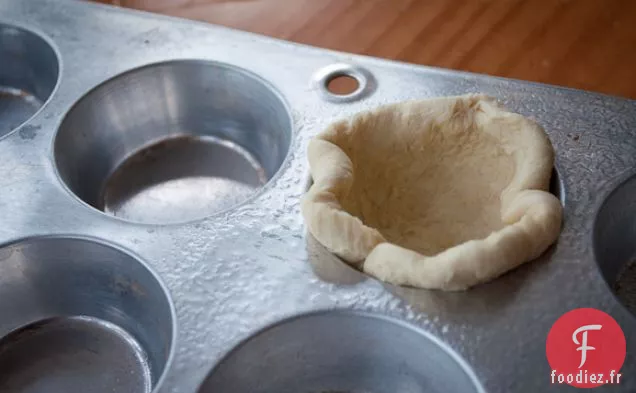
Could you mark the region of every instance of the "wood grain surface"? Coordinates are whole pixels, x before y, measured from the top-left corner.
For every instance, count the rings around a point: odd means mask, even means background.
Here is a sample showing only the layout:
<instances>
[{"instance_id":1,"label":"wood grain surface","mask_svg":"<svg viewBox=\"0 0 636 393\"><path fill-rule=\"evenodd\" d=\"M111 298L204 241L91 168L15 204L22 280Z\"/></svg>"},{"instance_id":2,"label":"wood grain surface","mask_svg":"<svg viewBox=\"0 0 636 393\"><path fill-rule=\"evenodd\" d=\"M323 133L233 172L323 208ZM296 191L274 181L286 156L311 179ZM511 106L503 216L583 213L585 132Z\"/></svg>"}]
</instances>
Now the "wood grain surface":
<instances>
[{"instance_id":1,"label":"wood grain surface","mask_svg":"<svg viewBox=\"0 0 636 393\"><path fill-rule=\"evenodd\" d=\"M636 1L630 0L94 0L106 3L213 23L325 48L415 63L567 86L632 98L636 98L636 56L632 51L636 43Z\"/></svg>"}]
</instances>

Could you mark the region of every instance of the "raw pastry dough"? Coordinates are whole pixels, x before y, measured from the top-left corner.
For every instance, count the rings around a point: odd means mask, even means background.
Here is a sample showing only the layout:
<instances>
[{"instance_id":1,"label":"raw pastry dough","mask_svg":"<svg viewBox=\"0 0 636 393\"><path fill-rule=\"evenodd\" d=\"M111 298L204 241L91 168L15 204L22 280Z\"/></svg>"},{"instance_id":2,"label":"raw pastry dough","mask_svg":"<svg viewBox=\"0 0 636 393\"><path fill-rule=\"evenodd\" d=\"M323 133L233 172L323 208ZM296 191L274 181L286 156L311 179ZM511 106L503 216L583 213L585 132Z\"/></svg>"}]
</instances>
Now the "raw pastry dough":
<instances>
[{"instance_id":1,"label":"raw pastry dough","mask_svg":"<svg viewBox=\"0 0 636 393\"><path fill-rule=\"evenodd\" d=\"M520 115L508 112L485 95L466 95L395 104L359 114L351 119L337 122L309 143L308 156L313 184L302 200L302 213L311 234L334 254L354 265L361 263L364 272L390 283L431 289L460 290L491 280L516 267L541 255L557 238L561 230L562 208L559 200L548 191L554 158L553 148L543 129L536 123Z\"/></svg>"}]
</instances>

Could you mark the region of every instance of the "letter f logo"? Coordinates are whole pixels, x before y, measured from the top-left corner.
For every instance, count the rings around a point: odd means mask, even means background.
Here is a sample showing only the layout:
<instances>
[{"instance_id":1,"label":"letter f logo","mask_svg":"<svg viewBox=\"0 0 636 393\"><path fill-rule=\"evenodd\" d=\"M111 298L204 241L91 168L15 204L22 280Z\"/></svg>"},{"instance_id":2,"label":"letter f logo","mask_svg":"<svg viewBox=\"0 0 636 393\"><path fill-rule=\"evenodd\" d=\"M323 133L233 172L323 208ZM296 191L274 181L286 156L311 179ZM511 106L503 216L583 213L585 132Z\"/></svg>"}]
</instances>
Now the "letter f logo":
<instances>
[{"instance_id":1,"label":"letter f logo","mask_svg":"<svg viewBox=\"0 0 636 393\"><path fill-rule=\"evenodd\" d=\"M581 352L581 362L578 368L580 368L585 364L586 360L586 355L588 350L595 350L596 348L587 345L588 339L588 330L600 330L602 327L602 325L585 325L575 330L572 336L572 339L575 344L580 345L576 350ZM582 332L582 339L580 343L578 340L577 335Z\"/></svg>"},{"instance_id":2,"label":"letter f logo","mask_svg":"<svg viewBox=\"0 0 636 393\"><path fill-rule=\"evenodd\" d=\"M611 379L612 373L618 376L626 358L626 345L625 334L616 320L610 315L600 310L592 308L579 308L567 312L557 319L548 333L546 341L546 356L552 373L549 380L556 384L563 383L580 388L591 388L603 385L624 382Z\"/></svg>"}]
</instances>

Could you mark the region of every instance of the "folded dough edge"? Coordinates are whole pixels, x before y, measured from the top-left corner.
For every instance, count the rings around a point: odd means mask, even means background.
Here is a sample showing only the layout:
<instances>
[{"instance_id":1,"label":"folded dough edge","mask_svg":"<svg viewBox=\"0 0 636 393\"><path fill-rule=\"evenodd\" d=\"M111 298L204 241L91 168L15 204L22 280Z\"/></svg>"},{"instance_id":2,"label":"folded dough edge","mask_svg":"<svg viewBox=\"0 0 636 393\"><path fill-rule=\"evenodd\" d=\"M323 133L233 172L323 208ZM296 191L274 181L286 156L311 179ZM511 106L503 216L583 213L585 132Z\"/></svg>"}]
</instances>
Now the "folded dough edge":
<instances>
[{"instance_id":1,"label":"folded dough edge","mask_svg":"<svg viewBox=\"0 0 636 393\"><path fill-rule=\"evenodd\" d=\"M394 284L430 289L463 290L491 280L541 255L560 235L562 220L562 207L560 201L547 191L546 174L552 171L554 153L548 137L538 124L520 115L506 111L496 104L495 100L485 95L470 94L462 96L423 100L385 106L380 110L400 110L406 106L411 110L420 106L424 107L439 100L456 100L476 109L475 122L497 138L509 150L517 168L510 183L501 193L501 219L507 225L482 239L474 239L447 249L435 255L426 256L387 241L379 231L366 225L358 218L344 210L339 201L351 191L354 178L353 164L343 149L330 141L330 136L347 134L360 116L373 116L373 110L333 124L309 143L308 156L313 184L301 200L301 211L310 233L331 252L353 265L363 264L361 270L381 280ZM509 127L518 127L524 138L516 138L514 133L509 132ZM532 143L533 148L525 149L522 143Z\"/></svg>"}]
</instances>

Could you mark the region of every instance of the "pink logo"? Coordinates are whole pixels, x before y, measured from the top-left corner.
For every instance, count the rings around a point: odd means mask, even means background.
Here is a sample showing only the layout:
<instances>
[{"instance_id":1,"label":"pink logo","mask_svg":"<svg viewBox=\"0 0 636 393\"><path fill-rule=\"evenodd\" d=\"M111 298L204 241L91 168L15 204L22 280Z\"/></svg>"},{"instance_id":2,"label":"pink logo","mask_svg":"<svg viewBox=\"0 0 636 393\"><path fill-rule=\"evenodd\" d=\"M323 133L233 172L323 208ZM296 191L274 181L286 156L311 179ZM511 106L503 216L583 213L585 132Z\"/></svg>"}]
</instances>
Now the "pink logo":
<instances>
[{"instance_id":1,"label":"pink logo","mask_svg":"<svg viewBox=\"0 0 636 393\"><path fill-rule=\"evenodd\" d=\"M596 309L588 308L581 308L569 312L560 317L553 325L548 335L546 343L546 351L547 359L551 367L551 382L555 384L567 384L575 387L584 388L598 387L607 384L619 384L622 376L620 371L626 356L626 343L623 331L615 320L608 314Z\"/></svg>"}]
</instances>

